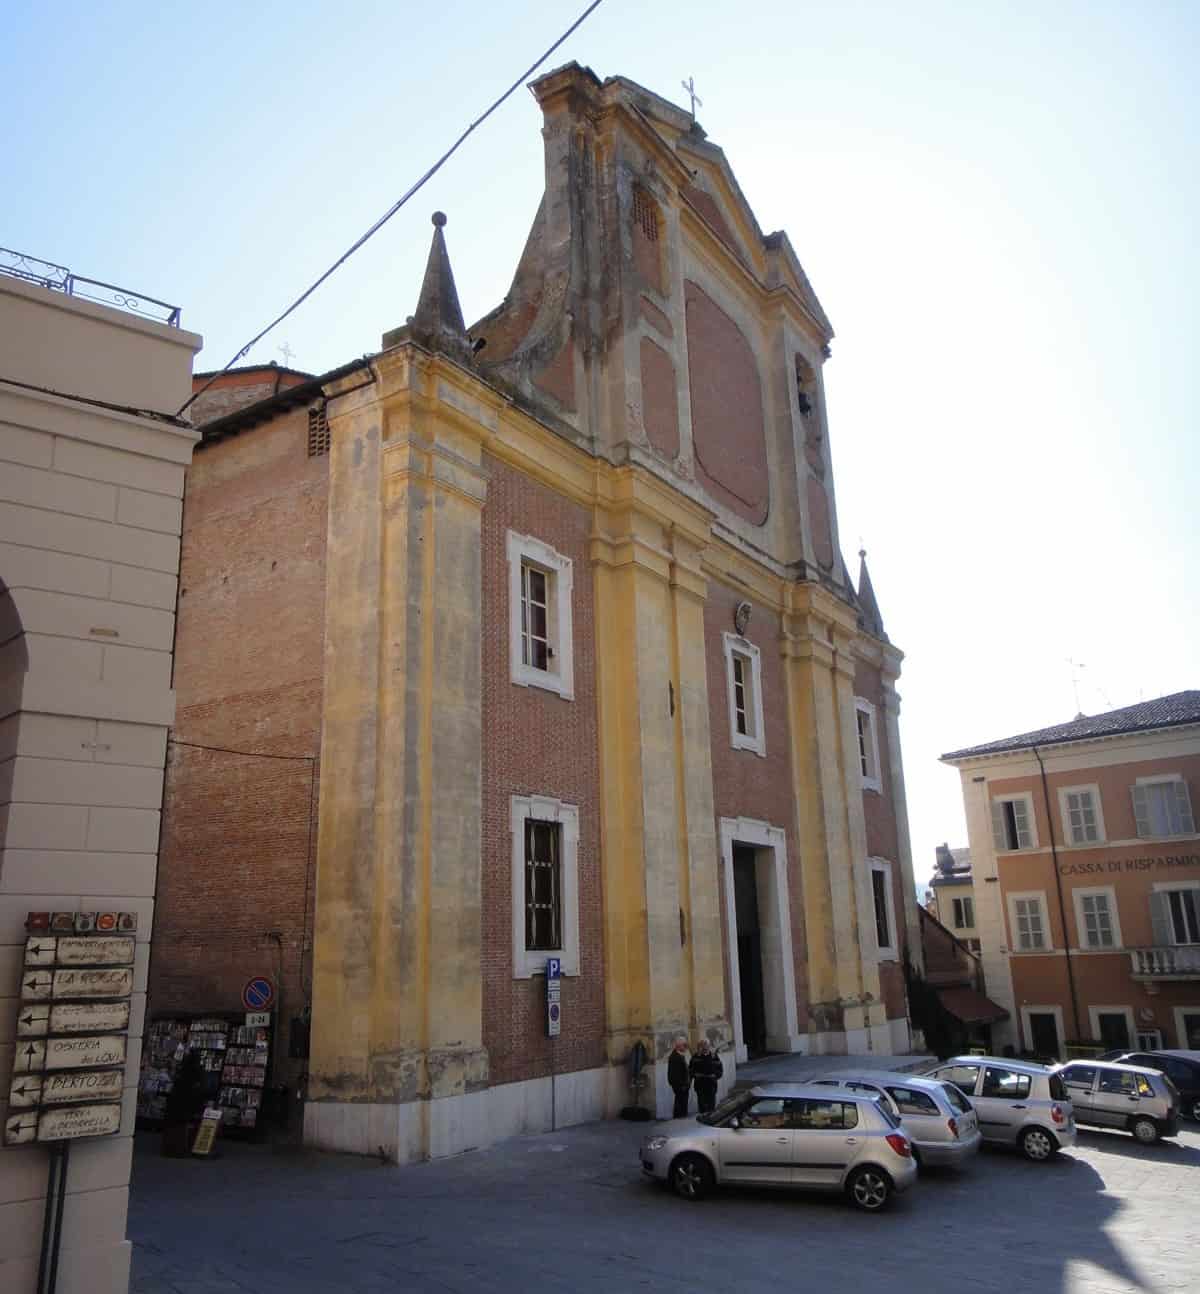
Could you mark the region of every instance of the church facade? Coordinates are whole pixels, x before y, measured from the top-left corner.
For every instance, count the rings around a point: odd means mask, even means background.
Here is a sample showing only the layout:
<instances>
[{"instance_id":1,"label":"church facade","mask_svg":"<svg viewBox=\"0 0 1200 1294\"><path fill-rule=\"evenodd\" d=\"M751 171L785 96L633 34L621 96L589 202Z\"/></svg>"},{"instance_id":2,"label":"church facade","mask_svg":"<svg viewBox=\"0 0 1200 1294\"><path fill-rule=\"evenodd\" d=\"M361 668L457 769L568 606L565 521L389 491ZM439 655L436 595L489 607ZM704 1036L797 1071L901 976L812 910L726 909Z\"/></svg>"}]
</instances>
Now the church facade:
<instances>
[{"instance_id":1,"label":"church facade","mask_svg":"<svg viewBox=\"0 0 1200 1294\"><path fill-rule=\"evenodd\" d=\"M749 1054L902 1052L910 1043L902 964L921 961L898 731L899 651L887 640L864 563L856 587L841 558L821 371L833 332L784 233L762 234L724 157L688 114L628 81L568 65L531 85L544 115L546 190L506 301L468 330L460 311L440 215L416 314L370 357L316 380L293 374L263 398L233 398L203 427L185 511L177 676L179 712L169 779L150 1009L188 1000L213 1009L265 958L277 956L282 1011L311 1019L304 1127L311 1144L411 1160L616 1112L636 1098L667 1112L666 1059L674 1036L707 1037L723 1052L727 1083ZM220 887L232 866L262 900L235 913ZM547 1030L546 962L561 966L558 1033ZM648 1087L631 1091L629 1058L641 1043Z\"/></svg>"}]
</instances>

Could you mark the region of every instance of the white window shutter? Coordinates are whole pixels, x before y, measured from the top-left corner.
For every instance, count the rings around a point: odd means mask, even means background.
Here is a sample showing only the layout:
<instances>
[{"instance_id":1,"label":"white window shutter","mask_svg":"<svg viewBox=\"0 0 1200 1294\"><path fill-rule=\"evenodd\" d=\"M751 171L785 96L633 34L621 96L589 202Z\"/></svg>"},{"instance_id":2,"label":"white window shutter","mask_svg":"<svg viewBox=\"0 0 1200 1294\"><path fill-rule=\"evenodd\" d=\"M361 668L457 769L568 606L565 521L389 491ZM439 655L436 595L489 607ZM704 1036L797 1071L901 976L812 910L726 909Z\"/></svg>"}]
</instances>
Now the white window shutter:
<instances>
[{"instance_id":1,"label":"white window shutter","mask_svg":"<svg viewBox=\"0 0 1200 1294\"><path fill-rule=\"evenodd\" d=\"M1032 843L1027 806L1025 800L1013 800L1013 812L1017 835L1017 847L1022 849L1030 847Z\"/></svg>"},{"instance_id":2,"label":"white window shutter","mask_svg":"<svg viewBox=\"0 0 1200 1294\"><path fill-rule=\"evenodd\" d=\"M1189 834L1195 831L1193 815L1191 809L1187 782L1180 781L1175 783L1180 834Z\"/></svg>"},{"instance_id":3,"label":"white window shutter","mask_svg":"<svg viewBox=\"0 0 1200 1294\"><path fill-rule=\"evenodd\" d=\"M993 800L991 806L992 825L995 850L1004 851L1009 849L1005 835L1003 812L1003 806L999 801Z\"/></svg>"},{"instance_id":4,"label":"white window shutter","mask_svg":"<svg viewBox=\"0 0 1200 1294\"><path fill-rule=\"evenodd\" d=\"M1173 929L1169 905L1169 893L1164 891L1151 891L1150 901L1153 937L1155 947L1165 947L1174 944Z\"/></svg>"},{"instance_id":5,"label":"white window shutter","mask_svg":"<svg viewBox=\"0 0 1200 1294\"><path fill-rule=\"evenodd\" d=\"M1152 834L1148 799L1145 787L1136 783L1132 788L1133 804L1136 822L1138 838L1149 838Z\"/></svg>"}]
</instances>

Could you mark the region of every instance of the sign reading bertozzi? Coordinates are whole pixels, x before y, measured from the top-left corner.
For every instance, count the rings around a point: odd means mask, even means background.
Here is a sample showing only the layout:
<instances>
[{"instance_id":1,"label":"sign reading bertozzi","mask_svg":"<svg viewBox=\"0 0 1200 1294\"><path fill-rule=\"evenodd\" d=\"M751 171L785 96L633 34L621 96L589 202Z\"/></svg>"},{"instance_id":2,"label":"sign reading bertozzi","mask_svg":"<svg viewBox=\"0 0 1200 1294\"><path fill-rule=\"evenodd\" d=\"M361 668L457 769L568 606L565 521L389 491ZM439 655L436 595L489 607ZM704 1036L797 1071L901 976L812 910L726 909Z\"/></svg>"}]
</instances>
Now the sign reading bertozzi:
<instances>
[{"instance_id":1,"label":"sign reading bertozzi","mask_svg":"<svg viewBox=\"0 0 1200 1294\"><path fill-rule=\"evenodd\" d=\"M4 1144L13 1145L113 1135L119 1132L133 979L137 915L133 913L28 913L28 934L21 980L8 1115L4 1123Z\"/></svg>"}]
</instances>

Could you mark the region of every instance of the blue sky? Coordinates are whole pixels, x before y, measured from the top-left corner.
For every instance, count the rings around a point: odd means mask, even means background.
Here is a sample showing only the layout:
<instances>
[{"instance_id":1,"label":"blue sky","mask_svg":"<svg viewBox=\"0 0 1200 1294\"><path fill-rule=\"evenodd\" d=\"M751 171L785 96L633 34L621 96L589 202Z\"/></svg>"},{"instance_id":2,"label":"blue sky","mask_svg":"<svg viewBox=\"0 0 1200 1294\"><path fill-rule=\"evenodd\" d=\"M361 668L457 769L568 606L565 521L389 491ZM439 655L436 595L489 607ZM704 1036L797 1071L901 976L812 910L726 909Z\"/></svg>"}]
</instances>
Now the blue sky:
<instances>
[{"instance_id":1,"label":"blue sky","mask_svg":"<svg viewBox=\"0 0 1200 1294\"><path fill-rule=\"evenodd\" d=\"M725 151L764 230L786 229L837 332L826 377L841 533L848 559L863 541L889 633L906 654L902 732L918 880L928 876L936 843L965 841L957 774L936 763L941 751L1073 717L1071 657L1079 663L1079 705L1088 714L1199 684L1196 500L1200 495L1193 368L1200 345L1200 254L1197 250L1200 7L1184 3L756 3L606 1L551 62L579 61L682 102L681 79L696 77L702 125ZM370 224L584 7L583 3L256 3L16 3L8 7L0 64L7 193L0 242L182 305L184 324L207 338L197 368L218 368ZM542 189L540 118L524 89L474 135L447 168L308 304L248 358L267 363L286 340L296 366L318 372L378 347L381 334L411 314L428 245L430 210L442 208L465 314L475 319L503 298Z\"/></svg>"}]
</instances>

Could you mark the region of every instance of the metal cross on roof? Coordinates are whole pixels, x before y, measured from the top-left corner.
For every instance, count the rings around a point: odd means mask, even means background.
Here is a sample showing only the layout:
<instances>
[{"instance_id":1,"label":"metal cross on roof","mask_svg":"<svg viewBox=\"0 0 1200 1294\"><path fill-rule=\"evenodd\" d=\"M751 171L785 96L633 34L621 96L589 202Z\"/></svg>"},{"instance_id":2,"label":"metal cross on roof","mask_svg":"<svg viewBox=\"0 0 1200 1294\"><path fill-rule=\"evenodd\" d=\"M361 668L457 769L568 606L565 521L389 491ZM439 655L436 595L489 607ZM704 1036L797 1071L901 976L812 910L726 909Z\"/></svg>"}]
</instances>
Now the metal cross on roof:
<instances>
[{"instance_id":1,"label":"metal cross on roof","mask_svg":"<svg viewBox=\"0 0 1200 1294\"><path fill-rule=\"evenodd\" d=\"M696 116L696 105L703 106L703 102L695 92L694 83L694 77L689 76L688 80L680 83L689 96L691 103L691 114L694 121Z\"/></svg>"},{"instance_id":2,"label":"metal cross on roof","mask_svg":"<svg viewBox=\"0 0 1200 1294\"><path fill-rule=\"evenodd\" d=\"M295 354L286 340L278 349L283 354L286 367L291 367L291 360Z\"/></svg>"}]
</instances>

